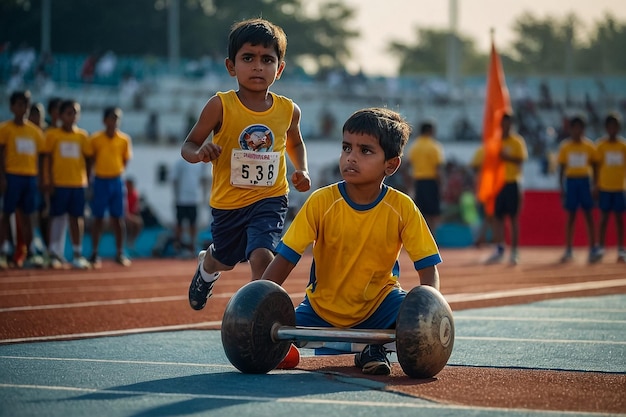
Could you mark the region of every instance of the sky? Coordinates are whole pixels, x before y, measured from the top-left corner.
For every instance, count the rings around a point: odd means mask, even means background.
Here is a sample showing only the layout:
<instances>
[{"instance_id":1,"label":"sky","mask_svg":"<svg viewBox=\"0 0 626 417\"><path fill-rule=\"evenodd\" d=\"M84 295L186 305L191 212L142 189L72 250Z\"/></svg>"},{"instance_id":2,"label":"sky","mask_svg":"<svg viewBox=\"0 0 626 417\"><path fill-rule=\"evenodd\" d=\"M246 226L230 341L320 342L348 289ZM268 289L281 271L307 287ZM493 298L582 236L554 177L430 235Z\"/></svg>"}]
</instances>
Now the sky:
<instances>
[{"instance_id":1,"label":"sky","mask_svg":"<svg viewBox=\"0 0 626 417\"><path fill-rule=\"evenodd\" d=\"M450 20L448 8L450 0L341 0L358 11L352 27L360 29L361 37L351 44L354 62L347 68L353 72L361 68L367 75L391 75L395 73L397 65L391 56L386 54L385 47L392 39L412 44L416 41L416 27L434 29L448 29ZM561 19L572 11L586 24L584 30L590 29L609 12L620 21L626 21L626 0L458 0L458 32L474 40L479 51L487 53L489 49L490 29L494 28L496 48L505 49L513 39L512 25L518 16L528 11L538 18L553 17ZM306 0L310 7L314 7L325 0Z\"/></svg>"}]
</instances>

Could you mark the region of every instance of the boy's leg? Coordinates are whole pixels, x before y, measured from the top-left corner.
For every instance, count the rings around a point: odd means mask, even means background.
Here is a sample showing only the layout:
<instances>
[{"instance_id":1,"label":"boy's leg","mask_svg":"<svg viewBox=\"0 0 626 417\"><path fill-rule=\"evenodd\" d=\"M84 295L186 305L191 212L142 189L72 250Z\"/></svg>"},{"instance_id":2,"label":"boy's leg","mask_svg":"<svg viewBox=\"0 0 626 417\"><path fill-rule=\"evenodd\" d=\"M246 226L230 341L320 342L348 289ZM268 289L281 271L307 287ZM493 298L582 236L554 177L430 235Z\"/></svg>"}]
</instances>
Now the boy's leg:
<instances>
[{"instance_id":1,"label":"boy's leg","mask_svg":"<svg viewBox=\"0 0 626 417\"><path fill-rule=\"evenodd\" d=\"M574 227L576 215L576 211L569 211L569 209L567 213L566 232L566 243L565 252L561 259L561 262L570 262L573 258L573 239Z\"/></svg>"},{"instance_id":2,"label":"boy's leg","mask_svg":"<svg viewBox=\"0 0 626 417\"><path fill-rule=\"evenodd\" d=\"M231 270L234 266L225 265L216 260L213 256L213 244L205 251L200 251L198 258L198 266L190 284L188 296L190 306L195 310L201 310L206 304L207 299L212 295L212 289L215 282L219 277L222 271Z\"/></svg>"}]
</instances>

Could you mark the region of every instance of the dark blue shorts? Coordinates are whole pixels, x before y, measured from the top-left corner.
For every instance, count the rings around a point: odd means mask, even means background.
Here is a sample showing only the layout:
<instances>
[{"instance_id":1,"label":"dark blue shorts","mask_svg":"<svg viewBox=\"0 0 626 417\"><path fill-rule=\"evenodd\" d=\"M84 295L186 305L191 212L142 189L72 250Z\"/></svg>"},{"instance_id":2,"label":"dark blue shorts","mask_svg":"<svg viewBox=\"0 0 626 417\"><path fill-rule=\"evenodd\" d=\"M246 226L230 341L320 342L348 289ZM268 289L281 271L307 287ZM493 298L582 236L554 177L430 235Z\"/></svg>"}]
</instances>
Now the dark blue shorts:
<instances>
[{"instance_id":1,"label":"dark blue shorts","mask_svg":"<svg viewBox=\"0 0 626 417\"><path fill-rule=\"evenodd\" d=\"M593 200L591 192L591 180L587 177L582 178L566 178L565 183L565 195L564 208L568 211L573 212L580 208L584 210L591 210L593 207Z\"/></svg>"},{"instance_id":2,"label":"dark blue shorts","mask_svg":"<svg viewBox=\"0 0 626 417\"><path fill-rule=\"evenodd\" d=\"M426 216L438 216L441 212L439 183L433 179L421 179L414 181L415 198L415 202L422 214Z\"/></svg>"},{"instance_id":3,"label":"dark blue shorts","mask_svg":"<svg viewBox=\"0 0 626 417\"><path fill-rule=\"evenodd\" d=\"M231 210L224 210L212 208L213 221L211 227L213 242L212 256L221 263L229 266L233 266L240 262L248 260L250 255L255 249L262 248L274 251L282 235L288 204L287 196L282 196L262 200L243 208Z\"/></svg>"},{"instance_id":4,"label":"dark blue shorts","mask_svg":"<svg viewBox=\"0 0 626 417\"><path fill-rule=\"evenodd\" d=\"M55 187L50 199L50 216L53 217L68 214L73 217L84 217L85 201L85 188L79 187Z\"/></svg>"},{"instance_id":5,"label":"dark blue shorts","mask_svg":"<svg viewBox=\"0 0 626 417\"><path fill-rule=\"evenodd\" d=\"M603 191L599 191L599 207L601 211L606 212L614 212L621 213L626 211L626 197L624 191L613 192Z\"/></svg>"},{"instance_id":6,"label":"dark blue shorts","mask_svg":"<svg viewBox=\"0 0 626 417\"><path fill-rule=\"evenodd\" d=\"M395 328L397 318L400 307L406 296L407 292L398 288L394 288L387 296L375 312L363 322L353 327L356 329L390 329ZM305 296L304 300L295 309L297 326L314 327L333 327L317 314L310 305L308 297Z\"/></svg>"},{"instance_id":7,"label":"dark blue shorts","mask_svg":"<svg viewBox=\"0 0 626 417\"><path fill-rule=\"evenodd\" d=\"M506 216L514 217L518 214L521 202L520 189L517 182L513 182L509 183L505 183L495 199L495 218L502 219Z\"/></svg>"},{"instance_id":8,"label":"dark blue shorts","mask_svg":"<svg viewBox=\"0 0 626 417\"><path fill-rule=\"evenodd\" d=\"M6 174L6 179L7 187L4 194L3 205L3 212L6 214L13 214L18 207L24 214L31 214L36 211L38 187L37 178L36 176Z\"/></svg>"},{"instance_id":9,"label":"dark blue shorts","mask_svg":"<svg viewBox=\"0 0 626 417\"><path fill-rule=\"evenodd\" d=\"M104 218L107 211L112 218L120 218L124 216L125 187L121 177L109 178L101 178L95 177L93 184L93 195L91 203L91 208L93 216L97 218Z\"/></svg>"}]
</instances>

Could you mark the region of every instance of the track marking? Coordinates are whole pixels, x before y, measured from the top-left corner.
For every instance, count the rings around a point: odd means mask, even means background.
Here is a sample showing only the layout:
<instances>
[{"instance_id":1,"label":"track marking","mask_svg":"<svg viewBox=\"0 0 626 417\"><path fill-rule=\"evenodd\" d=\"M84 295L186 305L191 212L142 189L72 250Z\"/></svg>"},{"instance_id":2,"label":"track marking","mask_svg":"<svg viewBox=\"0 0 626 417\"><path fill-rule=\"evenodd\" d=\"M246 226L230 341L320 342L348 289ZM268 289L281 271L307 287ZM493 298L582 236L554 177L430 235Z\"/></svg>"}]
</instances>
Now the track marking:
<instances>
[{"instance_id":1,"label":"track marking","mask_svg":"<svg viewBox=\"0 0 626 417\"><path fill-rule=\"evenodd\" d=\"M455 336L455 340L485 341L506 342L517 342L541 344L541 343L564 344L571 344L575 343L580 344L605 345L611 345L626 346L626 341L589 340L569 339L543 339L521 338L491 337L469 336Z\"/></svg>"},{"instance_id":2,"label":"track marking","mask_svg":"<svg viewBox=\"0 0 626 417\"><path fill-rule=\"evenodd\" d=\"M626 320L609 320L587 319L582 318L578 319L573 318L552 318L530 317L505 317L485 316L475 315L477 316L467 315L454 315L454 321L462 320L485 321L510 321L531 322L535 322L580 323L616 324L626 324Z\"/></svg>"}]
</instances>

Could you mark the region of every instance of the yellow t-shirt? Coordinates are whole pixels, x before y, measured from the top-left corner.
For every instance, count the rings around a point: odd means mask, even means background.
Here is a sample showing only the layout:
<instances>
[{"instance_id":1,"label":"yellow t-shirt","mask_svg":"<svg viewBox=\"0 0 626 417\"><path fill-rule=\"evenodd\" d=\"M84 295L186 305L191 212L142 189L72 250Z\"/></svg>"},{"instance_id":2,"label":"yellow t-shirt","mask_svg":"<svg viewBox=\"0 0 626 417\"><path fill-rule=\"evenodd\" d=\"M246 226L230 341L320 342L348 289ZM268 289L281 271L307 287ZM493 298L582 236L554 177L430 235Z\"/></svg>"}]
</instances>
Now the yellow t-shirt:
<instances>
[{"instance_id":1,"label":"yellow t-shirt","mask_svg":"<svg viewBox=\"0 0 626 417\"><path fill-rule=\"evenodd\" d=\"M596 160L596 150L595 146L591 140L585 137L578 141L574 141L570 139L565 139L559 147L558 162L564 169L564 173L567 178L579 178L590 177L592 174L592 167Z\"/></svg>"},{"instance_id":2,"label":"yellow t-shirt","mask_svg":"<svg viewBox=\"0 0 626 417\"><path fill-rule=\"evenodd\" d=\"M289 190L286 174L287 170L285 156L287 131L291 125L294 108L292 100L272 93L273 103L269 110L261 112L255 112L245 107L240 101L235 91L218 92L217 96L221 99L223 109L222 124L218 133L214 135L212 142L222 147L221 156L212 162L213 170L212 190L210 200L211 207L227 210L245 207L266 198L282 196L287 194ZM237 182L250 181L246 186ZM275 181L272 185L267 185L269 181Z\"/></svg>"},{"instance_id":3,"label":"yellow t-shirt","mask_svg":"<svg viewBox=\"0 0 626 417\"><path fill-rule=\"evenodd\" d=\"M117 129L113 137L108 136L105 131L100 131L93 134L90 139L91 145L93 149L94 159L94 173L97 178L114 178L120 176L124 172L127 161L132 158L132 150L131 137Z\"/></svg>"},{"instance_id":4,"label":"yellow t-shirt","mask_svg":"<svg viewBox=\"0 0 626 417\"><path fill-rule=\"evenodd\" d=\"M345 182L339 182L319 189L312 193L294 219L277 248L277 252L293 263L297 263L308 246L313 243L313 260L311 282L306 291L312 307L319 316L334 326L346 328L359 324L372 315L392 289L399 286L398 278L399 273L397 260L403 245L417 270L436 265L441 262L440 254L426 222L410 196L385 185L376 201L368 205L359 205L350 200L345 190Z\"/></svg>"},{"instance_id":5,"label":"yellow t-shirt","mask_svg":"<svg viewBox=\"0 0 626 417\"><path fill-rule=\"evenodd\" d=\"M602 191L617 192L626 190L626 140L623 138L618 138L614 141L611 141L607 138L600 138L597 144L597 160L599 164L598 177L598 188Z\"/></svg>"},{"instance_id":6,"label":"yellow t-shirt","mask_svg":"<svg viewBox=\"0 0 626 417\"><path fill-rule=\"evenodd\" d=\"M409 149L408 156L409 161L412 167L413 175L413 179L437 179L437 169L445 162L442 145L430 136L419 136L414 142Z\"/></svg>"},{"instance_id":7,"label":"yellow t-shirt","mask_svg":"<svg viewBox=\"0 0 626 417\"><path fill-rule=\"evenodd\" d=\"M36 176L39 172L39 154L44 152L45 142L41 129L31 122L26 120L23 125L17 125L11 120L0 124L0 146L4 146L4 152L5 160L4 162L5 172L9 174L29 176Z\"/></svg>"},{"instance_id":8,"label":"yellow t-shirt","mask_svg":"<svg viewBox=\"0 0 626 417\"><path fill-rule=\"evenodd\" d=\"M473 170L478 171L481 169L484 159L484 148L483 146L479 146L476 150L471 160L469 165Z\"/></svg>"},{"instance_id":9,"label":"yellow t-shirt","mask_svg":"<svg viewBox=\"0 0 626 417\"><path fill-rule=\"evenodd\" d=\"M520 135L511 134L507 137L502 139L502 152L511 157L520 159L524 162L528 157L527 148L524 140ZM505 182L509 183L512 182L520 182L522 179L522 171L520 165L509 161L504 161L505 171Z\"/></svg>"},{"instance_id":10,"label":"yellow t-shirt","mask_svg":"<svg viewBox=\"0 0 626 417\"><path fill-rule=\"evenodd\" d=\"M74 127L71 131L67 131L60 128L51 129L46 132L46 151L50 154L52 174L51 178L53 186L60 187L85 187L87 184L86 157L90 157L92 154L87 131L80 128Z\"/></svg>"}]
</instances>

